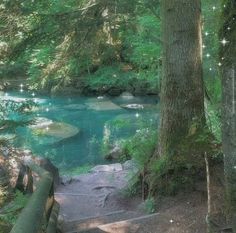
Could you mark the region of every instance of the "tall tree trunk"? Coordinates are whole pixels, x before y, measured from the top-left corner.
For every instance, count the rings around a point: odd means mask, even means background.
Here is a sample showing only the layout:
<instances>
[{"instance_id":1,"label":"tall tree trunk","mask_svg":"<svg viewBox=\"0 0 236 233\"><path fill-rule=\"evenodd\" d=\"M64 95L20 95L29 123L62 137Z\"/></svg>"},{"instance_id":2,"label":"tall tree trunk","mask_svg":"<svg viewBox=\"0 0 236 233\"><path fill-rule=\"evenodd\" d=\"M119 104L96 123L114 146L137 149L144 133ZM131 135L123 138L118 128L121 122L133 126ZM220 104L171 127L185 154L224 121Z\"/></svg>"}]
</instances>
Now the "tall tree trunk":
<instances>
[{"instance_id":1,"label":"tall tree trunk","mask_svg":"<svg viewBox=\"0 0 236 233\"><path fill-rule=\"evenodd\" d=\"M236 0L228 0L224 6L223 21L224 21L222 27L220 31L220 39L222 43L220 50L220 59L222 63L222 87L223 91L222 110L222 132L223 138L222 138L224 157L224 166L226 181L227 212L227 216L230 223L231 221L233 228L233 232L236 232Z\"/></svg>"},{"instance_id":2,"label":"tall tree trunk","mask_svg":"<svg viewBox=\"0 0 236 233\"><path fill-rule=\"evenodd\" d=\"M159 138L158 155L160 156L172 154L183 138L188 135L191 127L195 124L196 128L204 124L205 120L204 113L204 97L202 73L202 48L201 25L201 7L200 0L161 0L162 16L162 29L163 51L163 75L161 91L161 117Z\"/></svg>"}]
</instances>

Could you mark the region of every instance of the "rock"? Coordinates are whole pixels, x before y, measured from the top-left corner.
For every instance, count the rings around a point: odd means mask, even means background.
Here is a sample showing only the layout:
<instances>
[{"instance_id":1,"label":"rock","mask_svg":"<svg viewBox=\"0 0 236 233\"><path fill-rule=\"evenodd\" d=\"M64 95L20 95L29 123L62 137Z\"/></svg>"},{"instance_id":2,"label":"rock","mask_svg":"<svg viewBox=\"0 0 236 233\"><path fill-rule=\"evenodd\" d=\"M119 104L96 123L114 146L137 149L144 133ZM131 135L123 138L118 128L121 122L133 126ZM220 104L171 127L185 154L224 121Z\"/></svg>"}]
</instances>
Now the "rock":
<instances>
[{"instance_id":1,"label":"rock","mask_svg":"<svg viewBox=\"0 0 236 233\"><path fill-rule=\"evenodd\" d=\"M121 108L117 105L113 103L114 102L107 100L103 100L105 101L89 102L85 104L87 105L89 109L99 111L115 110L120 110Z\"/></svg>"},{"instance_id":2,"label":"rock","mask_svg":"<svg viewBox=\"0 0 236 233\"><path fill-rule=\"evenodd\" d=\"M122 165L119 163L115 163L117 164L102 165L98 165L91 169L91 172L108 172L121 171L123 170Z\"/></svg>"},{"instance_id":3,"label":"rock","mask_svg":"<svg viewBox=\"0 0 236 233\"><path fill-rule=\"evenodd\" d=\"M81 181L77 178L67 176L63 176L62 178L61 176L61 184L65 186L66 185L70 184L74 182L78 182Z\"/></svg>"},{"instance_id":4,"label":"rock","mask_svg":"<svg viewBox=\"0 0 236 233\"><path fill-rule=\"evenodd\" d=\"M131 93L127 92L123 92L120 96L121 98L126 99L133 99L134 97Z\"/></svg>"},{"instance_id":5,"label":"rock","mask_svg":"<svg viewBox=\"0 0 236 233\"><path fill-rule=\"evenodd\" d=\"M10 151L9 150L7 147L2 147L1 150L2 154L6 157L8 157Z\"/></svg>"},{"instance_id":6,"label":"rock","mask_svg":"<svg viewBox=\"0 0 236 233\"><path fill-rule=\"evenodd\" d=\"M136 161L132 159L131 160L127 160L127 161L123 163L123 169L126 170L131 170L135 172L138 172L140 167Z\"/></svg>"},{"instance_id":7,"label":"rock","mask_svg":"<svg viewBox=\"0 0 236 233\"><path fill-rule=\"evenodd\" d=\"M48 139L48 141L42 138L41 143L42 144L50 142L49 144L52 144L60 142L63 140L68 139L77 135L80 131L78 128L72 125L66 123L58 122L54 122L52 123L47 125L46 123L41 124L41 126L38 125L38 126L33 127L33 133L34 133L40 137L46 136L50 136L52 140Z\"/></svg>"},{"instance_id":8,"label":"rock","mask_svg":"<svg viewBox=\"0 0 236 233\"><path fill-rule=\"evenodd\" d=\"M55 166L53 164L48 158L40 158L38 161L39 166L46 170L47 171L51 173L54 179L54 185L57 186L60 184L60 178L58 168Z\"/></svg>"},{"instance_id":9,"label":"rock","mask_svg":"<svg viewBox=\"0 0 236 233\"><path fill-rule=\"evenodd\" d=\"M82 110L86 109L86 106L82 104L70 104L62 107L64 108L64 109L73 111L74 110Z\"/></svg>"},{"instance_id":10,"label":"rock","mask_svg":"<svg viewBox=\"0 0 236 233\"><path fill-rule=\"evenodd\" d=\"M144 109L144 106L141 104L129 104L125 105L121 105L121 107L128 109L132 109L136 110L139 109L137 110L141 109Z\"/></svg>"},{"instance_id":11,"label":"rock","mask_svg":"<svg viewBox=\"0 0 236 233\"><path fill-rule=\"evenodd\" d=\"M30 129L31 128L35 129L42 128L52 125L50 124L53 124L53 121L50 119L42 117L39 117L35 119L34 124L30 125Z\"/></svg>"},{"instance_id":12,"label":"rock","mask_svg":"<svg viewBox=\"0 0 236 233\"><path fill-rule=\"evenodd\" d=\"M135 103L131 104L122 104L121 107L126 109L133 110L142 110L146 109L159 111L158 110L158 105L156 104L140 104Z\"/></svg>"},{"instance_id":13,"label":"rock","mask_svg":"<svg viewBox=\"0 0 236 233\"><path fill-rule=\"evenodd\" d=\"M27 149L23 150L23 153L26 155L32 155L32 154L31 150Z\"/></svg>"},{"instance_id":14,"label":"rock","mask_svg":"<svg viewBox=\"0 0 236 233\"><path fill-rule=\"evenodd\" d=\"M114 148L109 151L109 153L107 153L104 157L105 159L110 160L115 160L120 158L123 154L123 152L121 148L120 148L117 144Z\"/></svg>"}]
</instances>

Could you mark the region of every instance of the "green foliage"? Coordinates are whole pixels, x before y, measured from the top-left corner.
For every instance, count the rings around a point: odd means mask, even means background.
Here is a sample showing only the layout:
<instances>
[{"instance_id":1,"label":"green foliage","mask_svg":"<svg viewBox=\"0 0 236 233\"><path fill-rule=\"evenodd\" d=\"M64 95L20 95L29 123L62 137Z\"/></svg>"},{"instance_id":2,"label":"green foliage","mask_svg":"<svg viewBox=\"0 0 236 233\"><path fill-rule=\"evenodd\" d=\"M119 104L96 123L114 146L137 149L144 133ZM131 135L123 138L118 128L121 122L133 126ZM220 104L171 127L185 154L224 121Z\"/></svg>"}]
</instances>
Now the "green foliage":
<instances>
[{"instance_id":1,"label":"green foliage","mask_svg":"<svg viewBox=\"0 0 236 233\"><path fill-rule=\"evenodd\" d=\"M134 76L135 75L131 72L122 72L119 67L115 66L108 66L104 67L100 67L99 70L94 73L95 74L90 75L86 81L86 84L89 85L90 89L93 91L99 91L100 87L101 89L101 93L103 90L106 91L113 87L120 88L124 89L125 86L130 85L131 82Z\"/></svg>"},{"instance_id":2,"label":"green foliage","mask_svg":"<svg viewBox=\"0 0 236 233\"><path fill-rule=\"evenodd\" d=\"M23 208L24 208L28 201L29 197L26 195L25 195L19 191L16 191L15 195L13 200L3 208L1 209L2 211L0 215L0 220L1 220L5 222L10 225L14 225L15 222L18 216L18 215Z\"/></svg>"},{"instance_id":3,"label":"green foliage","mask_svg":"<svg viewBox=\"0 0 236 233\"><path fill-rule=\"evenodd\" d=\"M16 118L17 117L13 114L26 114L30 112L33 108L34 107L38 106L37 105L34 101L30 100L19 102L12 100L2 100L0 104L0 120L8 120Z\"/></svg>"},{"instance_id":4,"label":"green foliage","mask_svg":"<svg viewBox=\"0 0 236 233\"><path fill-rule=\"evenodd\" d=\"M130 85L138 83L138 87L150 88L151 92L157 92L155 83L158 77L156 70L160 56L159 25L158 13L159 6L157 0L146 0L129 2L122 0L111 2L107 5L105 1L97 1L91 2L87 0L81 1L70 0L44 1L37 2L21 1L5 1L0 8L0 30L5 31L0 37L0 55L3 59L2 70L13 62L19 67L24 67L22 76L28 76L31 81L31 89L38 89L50 92L61 92L66 86L77 86L82 89L85 76L89 89L104 92L103 86L130 90ZM124 63L132 67L132 71L125 72L121 69L117 70L116 66ZM114 78L112 68L117 74ZM96 72L98 66L101 70ZM16 69L13 73L19 73ZM100 74L104 71L104 77ZM136 76L142 76L141 80ZM145 74L142 74L143 69Z\"/></svg>"},{"instance_id":5,"label":"green foliage","mask_svg":"<svg viewBox=\"0 0 236 233\"><path fill-rule=\"evenodd\" d=\"M136 24L135 31L130 30L125 36L125 44L128 49L127 58L135 65L140 68L152 68L157 69L158 61L160 57L161 52L160 31L160 20L152 15L145 15L141 16L138 16L134 23Z\"/></svg>"},{"instance_id":6,"label":"green foliage","mask_svg":"<svg viewBox=\"0 0 236 233\"><path fill-rule=\"evenodd\" d=\"M19 102L12 100L2 100L0 104L0 130L3 131L14 131L17 127L22 126L29 124L32 120L27 119L27 115L33 110L33 108L37 106L37 104L31 100L27 100L25 101Z\"/></svg>"},{"instance_id":7,"label":"green foliage","mask_svg":"<svg viewBox=\"0 0 236 233\"><path fill-rule=\"evenodd\" d=\"M76 176L81 174L85 174L89 172L93 166L91 165L82 165L84 166L80 166L72 169L68 169L64 171L62 169L61 173L60 171L61 175L72 176Z\"/></svg>"},{"instance_id":8,"label":"green foliage","mask_svg":"<svg viewBox=\"0 0 236 233\"><path fill-rule=\"evenodd\" d=\"M220 109L218 109L214 106L209 104L206 109L207 123L209 129L214 136L218 144L219 143L220 143L222 139L221 128L221 124Z\"/></svg>"},{"instance_id":9,"label":"green foliage","mask_svg":"<svg viewBox=\"0 0 236 233\"><path fill-rule=\"evenodd\" d=\"M162 157L152 163L150 166L151 176L150 174L149 179L150 191L151 195L157 194L169 195L173 195L177 194L181 190L192 190L194 182L196 175L195 163L185 159L185 156L178 156L180 155L171 158L167 157Z\"/></svg>"},{"instance_id":10,"label":"green foliage","mask_svg":"<svg viewBox=\"0 0 236 233\"><path fill-rule=\"evenodd\" d=\"M144 211L149 214L150 214L154 213L156 209L156 205L155 200L153 197L150 197L146 199L143 204Z\"/></svg>"},{"instance_id":11,"label":"green foliage","mask_svg":"<svg viewBox=\"0 0 236 233\"><path fill-rule=\"evenodd\" d=\"M147 129L142 129L137 132L134 137L124 142L124 143L123 147L127 157L130 157L137 161L143 170L144 169L153 154L156 147L157 141L157 133L155 130L151 130L146 128Z\"/></svg>"}]
</instances>

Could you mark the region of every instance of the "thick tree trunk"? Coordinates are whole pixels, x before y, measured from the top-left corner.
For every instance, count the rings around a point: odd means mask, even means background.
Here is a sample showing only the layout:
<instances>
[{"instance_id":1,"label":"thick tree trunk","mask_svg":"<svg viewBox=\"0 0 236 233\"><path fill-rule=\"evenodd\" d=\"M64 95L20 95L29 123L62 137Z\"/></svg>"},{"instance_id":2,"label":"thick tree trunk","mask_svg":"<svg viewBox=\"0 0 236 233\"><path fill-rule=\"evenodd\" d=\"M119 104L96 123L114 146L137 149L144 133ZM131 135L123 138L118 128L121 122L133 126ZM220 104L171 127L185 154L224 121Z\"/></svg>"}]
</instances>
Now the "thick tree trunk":
<instances>
[{"instance_id":1,"label":"thick tree trunk","mask_svg":"<svg viewBox=\"0 0 236 233\"><path fill-rule=\"evenodd\" d=\"M224 166L226 181L227 212L228 221L232 223L233 228L233 232L236 232L236 0L228 0L224 8L224 22L220 32L220 39L222 43L220 51L220 59L222 62L222 86L223 90L222 111L222 133L223 137L222 140L223 144L224 160Z\"/></svg>"},{"instance_id":2,"label":"thick tree trunk","mask_svg":"<svg viewBox=\"0 0 236 233\"><path fill-rule=\"evenodd\" d=\"M161 91L161 117L159 138L158 155L160 156L172 154L183 138L188 135L190 130L193 125L197 127L203 125L205 121L204 112L204 97L202 73L202 62L201 15L201 7L200 0L162 0L162 29L163 51L163 75Z\"/></svg>"}]
</instances>

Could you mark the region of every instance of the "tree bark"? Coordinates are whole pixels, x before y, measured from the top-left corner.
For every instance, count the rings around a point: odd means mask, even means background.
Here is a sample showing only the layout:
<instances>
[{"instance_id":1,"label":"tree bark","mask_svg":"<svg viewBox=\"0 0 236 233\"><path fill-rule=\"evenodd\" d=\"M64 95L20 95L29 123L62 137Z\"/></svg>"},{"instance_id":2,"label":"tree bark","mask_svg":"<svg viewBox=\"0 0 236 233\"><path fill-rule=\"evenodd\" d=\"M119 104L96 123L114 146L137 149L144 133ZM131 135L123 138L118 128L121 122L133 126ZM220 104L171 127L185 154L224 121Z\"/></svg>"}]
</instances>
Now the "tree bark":
<instances>
[{"instance_id":1,"label":"tree bark","mask_svg":"<svg viewBox=\"0 0 236 233\"><path fill-rule=\"evenodd\" d=\"M201 25L201 7L200 0L161 0L161 6L163 53L163 75L161 87L161 117L159 133L159 143L157 152L158 156L171 155L182 141L189 133L189 132L194 123L197 128L205 123L204 108L204 97L202 71L202 48Z\"/></svg>"},{"instance_id":2,"label":"tree bark","mask_svg":"<svg viewBox=\"0 0 236 233\"><path fill-rule=\"evenodd\" d=\"M230 0L226 1L226 5L224 6L223 19L223 24L221 28L219 36L222 43L220 50L220 60L222 64L221 74L222 78L222 88L223 92L222 107L222 139L224 158L224 167L226 182L226 186L227 212L226 210L228 222L232 224L233 232L236 232L236 0Z\"/></svg>"}]
</instances>

